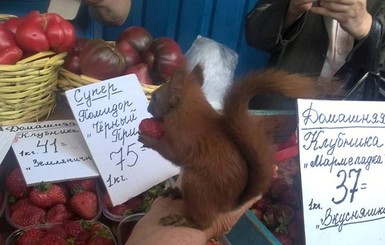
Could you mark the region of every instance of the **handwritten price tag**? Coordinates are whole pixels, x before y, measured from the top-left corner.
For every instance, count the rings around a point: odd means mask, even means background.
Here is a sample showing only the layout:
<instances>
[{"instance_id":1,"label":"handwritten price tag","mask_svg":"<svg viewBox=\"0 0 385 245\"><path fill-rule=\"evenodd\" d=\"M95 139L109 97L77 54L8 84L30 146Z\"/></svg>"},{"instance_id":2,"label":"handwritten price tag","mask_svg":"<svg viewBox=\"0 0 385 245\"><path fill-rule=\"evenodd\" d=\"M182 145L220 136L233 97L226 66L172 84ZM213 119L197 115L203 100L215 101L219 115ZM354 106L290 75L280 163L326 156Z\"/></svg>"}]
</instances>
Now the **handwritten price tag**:
<instances>
[{"instance_id":1,"label":"handwritten price tag","mask_svg":"<svg viewBox=\"0 0 385 245\"><path fill-rule=\"evenodd\" d=\"M12 145L15 154L24 175L26 182L30 185L42 182L51 182L82 178L93 177L100 176L78 126L75 120L64 120L62 121L49 121L38 123L31 123L14 126L9 126L4 129L17 134Z\"/></svg>"},{"instance_id":2,"label":"handwritten price tag","mask_svg":"<svg viewBox=\"0 0 385 245\"><path fill-rule=\"evenodd\" d=\"M88 145L107 190L114 205L119 204L147 190L153 186L177 174L179 170L156 152L144 147L138 140L138 127L141 120L151 116L147 111L148 102L139 82L135 75L126 75L67 91L66 95L74 115L79 124L83 135Z\"/></svg>"},{"instance_id":3,"label":"handwritten price tag","mask_svg":"<svg viewBox=\"0 0 385 245\"><path fill-rule=\"evenodd\" d=\"M340 244L342 240L344 244L384 244L385 236L383 229L385 225L385 196L383 192L385 181L384 175L385 171L384 161L385 157L385 102L336 101L298 100L299 136L299 144L306 240L306 244Z\"/></svg>"}]
</instances>

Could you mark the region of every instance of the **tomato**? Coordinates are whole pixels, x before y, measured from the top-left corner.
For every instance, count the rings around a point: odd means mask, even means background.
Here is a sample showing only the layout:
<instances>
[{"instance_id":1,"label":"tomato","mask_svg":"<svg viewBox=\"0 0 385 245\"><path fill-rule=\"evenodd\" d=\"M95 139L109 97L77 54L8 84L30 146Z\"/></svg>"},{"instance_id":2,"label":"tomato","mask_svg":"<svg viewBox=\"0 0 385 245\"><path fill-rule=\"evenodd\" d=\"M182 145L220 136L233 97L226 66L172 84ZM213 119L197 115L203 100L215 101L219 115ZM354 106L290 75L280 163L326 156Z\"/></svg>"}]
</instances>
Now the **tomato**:
<instances>
[{"instance_id":1,"label":"tomato","mask_svg":"<svg viewBox=\"0 0 385 245\"><path fill-rule=\"evenodd\" d=\"M115 77L120 76L126 67L125 59L123 55L112 45L101 39L94 39L85 43L83 50L79 53L80 59L80 68L82 73L86 75L97 79L102 80Z\"/></svg>"},{"instance_id":2,"label":"tomato","mask_svg":"<svg viewBox=\"0 0 385 245\"><path fill-rule=\"evenodd\" d=\"M140 55L132 46L129 42L126 42L124 41L116 44L116 49L118 50L124 55L127 67L129 67L138 64L142 62L142 59Z\"/></svg>"},{"instance_id":3,"label":"tomato","mask_svg":"<svg viewBox=\"0 0 385 245\"><path fill-rule=\"evenodd\" d=\"M4 24L0 24L0 50L11 46L15 46L17 45L16 40L13 33L8 29L6 27Z\"/></svg>"},{"instance_id":4,"label":"tomato","mask_svg":"<svg viewBox=\"0 0 385 245\"><path fill-rule=\"evenodd\" d=\"M155 84L159 84L163 83L168 80L176 69L180 67L184 67L186 65L186 61L184 56L178 44L172 39L168 37L160 37L153 40L149 47L143 53L142 57L145 63L149 66L151 74L152 79Z\"/></svg>"},{"instance_id":5,"label":"tomato","mask_svg":"<svg viewBox=\"0 0 385 245\"><path fill-rule=\"evenodd\" d=\"M59 15L54 13L48 13L44 15L46 20L47 24L45 28L45 32L50 44L51 50L58 52L63 52L71 50L75 44L76 37L75 33L75 29L73 25Z\"/></svg>"},{"instance_id":6,"label":"tomato","mask_svg":"<svg viewBox=\"0 0 385 245\"><path fill-rule=\"evenodd\" d=\"M57 52L63 52L71 50L75 44L76 34L74 26L69 22L57 14L53 13L41 14L36 11L32 11L23 17L21 22L17 26L15 34L16 40L21 49L27 52L40 52L50 50Z\"/></svg>"},{"instance_id":7,"label":"tomato","mask_svg":"<svg viewBox=\"0 0 385 245\"><path fill-rule=\"evenodd\" d=\"M127 69L122 73L125 74L135 74L137 77L140 83L145 84L151 85L153 84L149 70L148 65L144 63L139 63L139 64L132 66L127 67Z\"/></svg>"},{"instance_id":8,"label":"tomato","mask_svg":"<svg viewBox=\"0 0 385 245\"><path fill-rule=\"evenodd\" d=\"M21 49L14 45L1 49L0 50L0 64L5 65L13 65L22 58L23 53Z\"/></svg>"},{"instance_id":9,"label":"tomato","mask_svg":"<svg viewBox=\"0 0 385 245\"><path fill-rule=\"evenodd\" d=\"M74 73L79 75L81 74L80 65L80 52L83 50L85 43L89 41L89 39L83 38L79 38L75 40L75 45L65 58L64 60L63 67L64 68Z\"/></svg>"},{"instance_id":10,"label":"tomato","mask_svg":"<svg viewBox=\"0 0 385 245\"><path fill-rule=\"evenodd\" d=\"M42 15L31 15L25 18L18 26L15 36L18 44L21 49L28 52L40 52L49 50L50 48L49 40L45 34L44 27L44 19Z\"/></svg>"},{"instance_id":11,"label":"tomato","mask_svg":"<svg viewBox=\"0 0 385 245\"><path fill-rule=\"evenodd\" d=\"M131 26L122 31L118 37L116 43L128 42L137 52L142 53L149 46L153 39L151 34L144 28L139 26Z\"/></svg>"},{"instance_id":12,"label":"tomato","mask_svg":"<svg viewBox=\"0 0 385 245\"><path fill-rule=\"evenodd\" d=\"M10 18L3 22L3 25L14 34L15 34L17 29L19 25L23 20L23 18L21 17L13 17L11 18Z\"/></svg>"}]
</instances>

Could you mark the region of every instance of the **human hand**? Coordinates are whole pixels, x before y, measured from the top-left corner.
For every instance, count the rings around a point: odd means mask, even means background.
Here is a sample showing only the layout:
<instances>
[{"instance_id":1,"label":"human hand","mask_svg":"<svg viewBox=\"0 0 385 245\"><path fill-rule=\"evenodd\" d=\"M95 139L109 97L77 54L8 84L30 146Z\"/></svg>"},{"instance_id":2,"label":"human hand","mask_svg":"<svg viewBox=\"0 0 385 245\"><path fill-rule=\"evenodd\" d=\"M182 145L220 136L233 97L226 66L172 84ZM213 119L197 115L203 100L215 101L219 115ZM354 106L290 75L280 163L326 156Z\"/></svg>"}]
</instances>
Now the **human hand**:
<instances>
[{"instance_id":1,"label":"human hand","mask_svg":"<svg viewBox=\"0 0 385 245\"><path fill-rule=\"evenodd\" d=\"M225 234L230 231L232 227L236 224L239 219L261 196L259 196L247 202L239 208L230 212L222 214L216 219L211 227L203 231L189 227L179 226L163 226L159 224L159 219L170 214L183 214L185 207L183 199L173 200L170 198L160 197L154 201L150 210L136 225L130 237L126 243L126 245L147 245L166 244L170 245L177 244L205 245L210 238L217 237Z\"/></svg>"},{"instance_id":2,"label":"human hand","mask_svg":"<svg viewBox=\"0 0 385 245\"><path fill-rule=\"evenodd\" d=\"M332 18L338 21L343 29L350 34L357 40L360 40L367 36L370 30L372 22L372 17L368 12L366 6L368 0L320 0L319 6L310 8L312 12L324 16Z\"/></svg>"},{"instance_id":3,"label":"human hand","mask_svg":"<svg viewBox=\"0 0 385 245\"><path fill-rule=\"evenodd\" d=\"M284 28L285 28L292 25L301 15L312 8L314 0L290 0L290 1L287 12L285 22L285 24Z\"/></svg>"}]
</instances>

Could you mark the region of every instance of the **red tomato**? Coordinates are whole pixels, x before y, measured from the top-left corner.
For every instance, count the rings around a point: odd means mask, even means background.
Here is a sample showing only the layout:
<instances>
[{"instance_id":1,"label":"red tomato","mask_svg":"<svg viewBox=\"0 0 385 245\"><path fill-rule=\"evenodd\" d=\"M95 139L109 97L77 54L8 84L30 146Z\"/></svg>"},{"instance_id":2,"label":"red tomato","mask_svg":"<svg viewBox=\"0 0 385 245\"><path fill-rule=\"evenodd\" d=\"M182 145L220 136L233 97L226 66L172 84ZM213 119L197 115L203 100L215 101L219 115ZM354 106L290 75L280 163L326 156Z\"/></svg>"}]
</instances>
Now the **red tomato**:
<instances>
[{"instance_id":1,"label":"red tomato","mask_svg":"<svg viewBox=\"0 0 385 245\"><path fill-rule=\"evenodd\" d=\"M139 53L134 49L130 43L123 41L121 42L116 44L116 49L118 50L124 55L127 67L129 67L137 64L143 61Z\"/></svg>"},{"instance_id":2,"label":"red tomato","mask_svg":"<svg viewBox=\"0 0 385 245\"><path fill-rule=\"evenodd\" d=\"M14 35L10 30L6 28L4 24L0 24L0 50L11 46L16 46L17 44Z\"/></svg>"},{"instance_id":3,"label":"red tomato","mask_svg":"<svg viewBox=\"0 0 385 245\"><path fill-rule=\"evenodd\" d=\"M118 35L117 43L126 42L128 42L137 52L141 53L149 46L153 39L151 35L145 28L138 26L132 26L127 28L121 32L119 36Z\"/></svg>"},{"instance_id":4,"label":"red tomato","mask_svg":"<svg viewBox=\"0 0 385 245\"><path fill-rule=\"evenodd\" d=\"M5 65L12 65L16 64L16 62L20 60L23 54L22 50L16 46L9 46L9 47L2 49L0 49L0 64Z\"/></svg>"},{"instance_id":5,"label":"red tomato","mask_svg":"<svg viewBox=\"0 0 385 245\"><path fill-rule=\"evenodd\" d=\"M178 44L172 39L168 37L159 37L161 38L154 39L150 45L145 51L142 56L145 63L149 66L151 73L152 78L155 84L159 84L163 83L168 80L176 69L180 67L184 67L186 65L186 61L184 56Z\"/></svg>"},{"instance_id":6,"label":"red tomato","mask_svg":"<svg viewBox=\"0 0 385 245\"><path fill-rule=\"evenodd\" d=\"M150 73L148 67L148 65L144 63L139 63L139 64L132 66L127 67L127 69L122 73L125 74L134 74L137 76L140 83L145 84L151 85L153 84Z\"/></svg>"},{"instance_id":7,"label":"red tomato","mask_svg":"<svg viewBox=\"0 0 385 245\"><path fill-rule=\"evenodd\" d=\"M15 36L19 46L23 50L29 52L39 52L46 51L50 49L50 45L47 37L44 30L44 19L42 15L33 14L24 18L23 22L20 23L17 29Z\"/></svg>"}]
</instances>

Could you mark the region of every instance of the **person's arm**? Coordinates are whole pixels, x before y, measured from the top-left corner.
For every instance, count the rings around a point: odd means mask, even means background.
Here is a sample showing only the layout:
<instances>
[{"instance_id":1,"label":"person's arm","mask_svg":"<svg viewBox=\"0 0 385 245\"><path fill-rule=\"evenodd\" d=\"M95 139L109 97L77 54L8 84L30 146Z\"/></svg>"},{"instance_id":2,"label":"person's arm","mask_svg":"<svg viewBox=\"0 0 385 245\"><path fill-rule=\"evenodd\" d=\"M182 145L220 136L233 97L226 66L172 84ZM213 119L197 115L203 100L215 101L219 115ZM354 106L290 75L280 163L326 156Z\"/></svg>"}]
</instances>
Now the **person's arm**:
<instances>
[{"instance_id":1,"label":"person's arm","mask_svg":"<svg viewBox=\"0 0 385 245\"><path fill-rule=\"evenodd\" d=\"M165 244L170 245L178 245L182 244L197 245L206 245L209 239L223 235L230 231L232 227L236 224L239 219L261 196L259 196L249 201L236 210L225 214L220 215L214 223L209 229L203 231L192 228L180 226L163 226L159 224L159 219L170 214L183 214L184 205L183 200L173 200L170 198L165 198L161 197L155 200L150 210L135 226L129 238L125 244L128 245L161 245Z\"/></svg>"},{"instance_id":2,"label":"person's arm","mask_svg":"<svg viewBox=\"0 0 385 245\"><path fill-rule=\"evenodd\" d=\"M274 52L281 49L285 42L290 42L298 35L304 22L306 13L312 6L313 1L311 0L260 0L247 15L245 21L245 27L246 41L250 46L269 52ZM288 32L286 31L289 29L293 31Z\"/></svg>"},{"instance_id":3,"label":"person's arm","mask_svg":"<svg viewBox=\"0 0 385 245\"><path fill-rule=\"evenodd\" d=\"M90 16L94 19L105 25L118 26L122 25L128 17L131 7L131 0L84 0L89 9Z\"/></svg>"}]
</instances>

